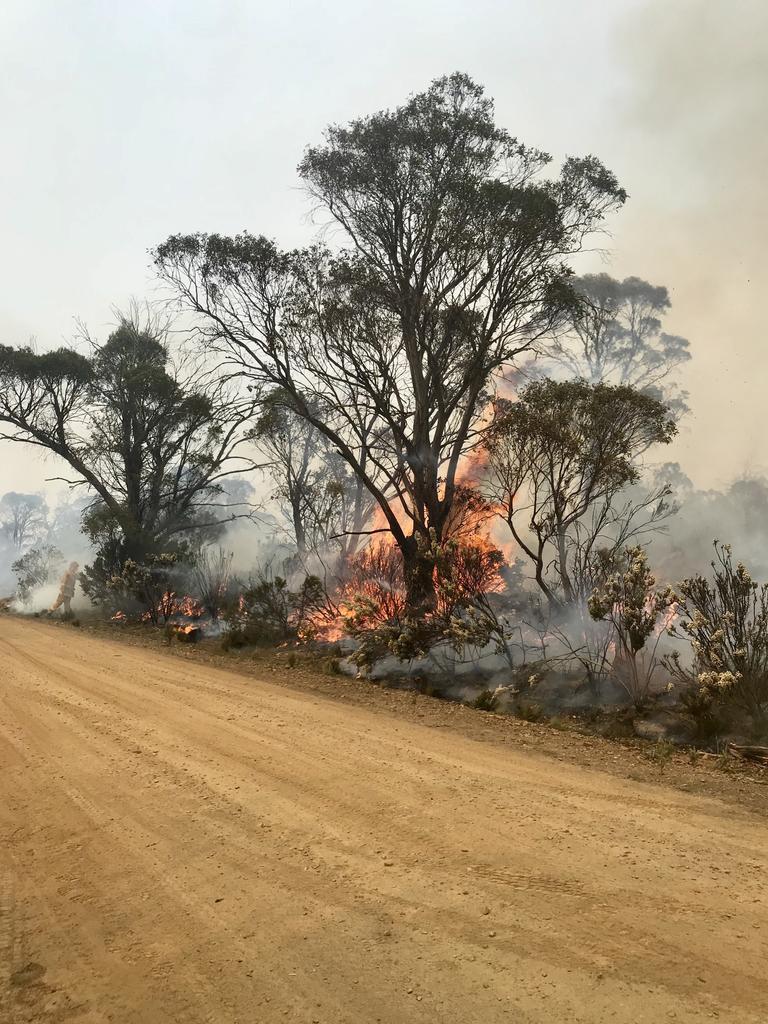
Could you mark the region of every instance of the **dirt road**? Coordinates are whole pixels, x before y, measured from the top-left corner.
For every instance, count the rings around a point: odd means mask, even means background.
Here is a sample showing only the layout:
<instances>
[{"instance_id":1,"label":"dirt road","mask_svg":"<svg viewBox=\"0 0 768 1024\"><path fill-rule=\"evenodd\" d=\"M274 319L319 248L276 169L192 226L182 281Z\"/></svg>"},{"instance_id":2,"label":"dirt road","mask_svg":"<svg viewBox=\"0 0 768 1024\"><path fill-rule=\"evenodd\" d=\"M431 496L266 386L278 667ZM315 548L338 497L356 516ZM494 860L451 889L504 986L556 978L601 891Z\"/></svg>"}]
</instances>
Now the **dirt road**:
<instances>
[{"instance_id":1,"label":"dirt road","mask_svg":"<svg viewBox=\"0 0 768 1024\"><path fill-rule=\"evenodd\" d=\"M0 628L0 1021L140 1024L298 1022L329 1024L452 1024L705 1021L764 1024L768 1017L768 825L742 808L508 749L200 665L38 623L3 617Z\"/></svg>"}]
</instances>

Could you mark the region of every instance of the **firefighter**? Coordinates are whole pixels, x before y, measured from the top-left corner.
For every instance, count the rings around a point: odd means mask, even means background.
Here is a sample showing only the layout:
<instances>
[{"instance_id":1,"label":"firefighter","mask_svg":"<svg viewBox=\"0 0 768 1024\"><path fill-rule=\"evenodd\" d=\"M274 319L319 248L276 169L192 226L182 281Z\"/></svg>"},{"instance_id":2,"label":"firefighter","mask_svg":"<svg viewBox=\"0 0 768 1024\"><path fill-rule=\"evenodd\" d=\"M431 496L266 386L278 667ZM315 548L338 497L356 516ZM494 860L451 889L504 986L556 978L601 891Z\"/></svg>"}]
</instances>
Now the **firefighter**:
<instances>
[{"instance_id":1,"label":"firefighter","mask_svg":"<svg viewBox=\"0 0 768 1024\"><path fill-rule=\"evenodd\" d=\"M57 598L49 610L49 614L55 611L63 604L63 616L68 617L71 613L71 602L75 592L76 582L79 567L78 562L72 561L61 580L59 593Z\"/></svg>"}]
</instances>

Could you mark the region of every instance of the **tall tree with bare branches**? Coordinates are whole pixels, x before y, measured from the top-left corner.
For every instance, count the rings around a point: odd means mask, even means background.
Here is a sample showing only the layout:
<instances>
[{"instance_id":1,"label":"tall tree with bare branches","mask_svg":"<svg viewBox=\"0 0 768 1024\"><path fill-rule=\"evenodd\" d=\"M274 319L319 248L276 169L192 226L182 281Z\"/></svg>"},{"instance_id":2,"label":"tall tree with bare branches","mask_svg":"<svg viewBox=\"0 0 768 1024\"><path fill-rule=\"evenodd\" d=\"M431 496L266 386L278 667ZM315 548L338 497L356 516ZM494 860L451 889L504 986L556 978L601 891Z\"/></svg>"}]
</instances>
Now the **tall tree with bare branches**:
<instances>
[{"instance_id":1,"label":"tall tree with bare branches","mask_svg":"<svg viewBox=\"0 0 768 1024\"><path fill-rule=\"evenodd\" d=\"M464 74L443 77L399 107L327 130L324 144L307 150L298 170L319 213L335 227L333 251L321 245L299 252L283 252L265 237L177 234L156 248L156 266L185 309L198 313L201 335L250 386L280 390L291 399L293 410L325 436L378 503L382 530L390 532L402 554L412 609L430 608L434 598L430 537L442 540L455 513L460 460L478 441L478 428L497 373L568 319L577 298L570 286L567 261L627 195L596 157L566 160L557 178L542 177L550 157L519 142L495 123L492 101Z\"/></svg>"}]
</instances>

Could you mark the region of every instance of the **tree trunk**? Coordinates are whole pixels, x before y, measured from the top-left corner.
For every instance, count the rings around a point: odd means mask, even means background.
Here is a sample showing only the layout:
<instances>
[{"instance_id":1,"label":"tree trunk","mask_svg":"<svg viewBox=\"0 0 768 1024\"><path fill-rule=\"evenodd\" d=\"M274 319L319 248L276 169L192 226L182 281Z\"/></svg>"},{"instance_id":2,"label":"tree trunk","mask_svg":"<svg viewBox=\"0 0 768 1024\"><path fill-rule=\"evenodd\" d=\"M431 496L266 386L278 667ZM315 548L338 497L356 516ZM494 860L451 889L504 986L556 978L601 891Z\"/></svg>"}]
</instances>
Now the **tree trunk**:
<instances>
[{"instance_id":1,"label":"tree trunk","mask_svg":"<svg viewBox=\"0 0 768 1024\"><path fill-rule=\"evenodd\" d=\"M306 555L306 534L301 505L298 500L291 501L291 506L293 525L298 554L302 556Z\"/></svg>"},{"instance_id":2,"label":"tree trunk","mask_svg":"<svg viewBox=\"0 0 768 1024\"><path fill-rule=\"evenodd\" d=\"M416 536L406 538L400 546L403 559L407 601L409 614L417 618L426 615L435 609L436 597L434 574L434 562L419 543Z\"/></svg>"},{"instance_id":3,"label":"tree trunk","mask_svg":"<svg viewBox=\"0 0 768 1024\"><path fill-rule=\"evenodd\" d=\"M574 598L573 589L568 571L566 537L565 530L559 526L557 533L558 565L558 569L563 590L565 605L572 605Z\"/></svg>"}]
</instances>

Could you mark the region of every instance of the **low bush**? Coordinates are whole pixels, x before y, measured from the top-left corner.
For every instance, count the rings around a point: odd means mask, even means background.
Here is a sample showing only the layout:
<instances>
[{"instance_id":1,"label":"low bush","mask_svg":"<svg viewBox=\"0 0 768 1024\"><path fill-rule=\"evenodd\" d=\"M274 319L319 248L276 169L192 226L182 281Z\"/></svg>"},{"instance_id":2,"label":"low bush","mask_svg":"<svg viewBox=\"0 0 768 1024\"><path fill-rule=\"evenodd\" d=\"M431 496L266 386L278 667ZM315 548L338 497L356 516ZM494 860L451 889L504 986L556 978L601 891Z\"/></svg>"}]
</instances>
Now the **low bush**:
<instances>
[{"instance_id":1,"label":"low bush","mask_svg":"<svg viewBox=\"0 0 768 1024\"><path fill-rule=\"evenodd\" d=\"M542 707L538 704L531 702L522 702L518 704L515 712L518 717L528 722L535 723L542 722L546 716Z\"/></svg>"},{"instance_id":2,"label":"low bush","mask_svg":"<svg viewBox=\"0 0 768 1024\"><path fill-rule=\"evenodd\" d=\"M651 746L644 750L643 756L663 770L674 755L676 748L671 742L662 739L657 741Z\"/></svg>"},{"instance_id":3,"label":"low bush","mask_svg":"<svg viewBox=\"0 0 768 1024\"><path fill-rule=\"evenodd\" d=\"M225 611L224 618L228 627L222 638L223 650L248 646L272 646L301 639L309 639L317 632L318 624L327 614L328 600L322 581L317 576L307 575L296 590L291 590L286 579L266 569L258 573Z\"/></svg>"},{"instance_id":4,"label":"low bush","mask_svg":"<svg viewBox=\"0 0 768 1024\"><path fill-rule=\"evenodd\" d=\"M173 576L177 561L177 555L169 553L162 553L157 555L149 555L142 564L128 558L123 564L119 573L113 575L108 582L108 590L112 593L114 603L135 608L141 618L156 625L161 622L166 622L175 613L177 593L174 588Z\"/></svg>"},{"instance_id":5,"label":"low bush","mask_svg":"<svg viewBox=\"0 0 768 1024\"><path fill-rule=\"evenodd\" d=\"M734 565L730 546L716 542L712 581L698 574L679 583L679 622L669 630L672 635L687 638L691 646L692 661L685 665L678 651L665 659L668 669L682 685L683 706L705 725L718 708L735 708L747 713L757 733L764 734L768 728L768 584L757 585L741 562Z\"/></svg>"},{"instance_id":6,"label":"low bush","mask_svg":"<svg viewBox=\"0 0 768 1024\"><path fill-rule=\"evenodd\" d=\"M625 550L625 563L620 570L609 575L601 585L594 590L589 600L589 611L593 619L612 624L615 647L611 673L616 682L623 688L636 710L643 710L653 694L653 685L658 672L663 666L663 659L657 657L658 644L666 629L666 620L677 599L671 588L657 589L655 576L648 569L647 554L641 546Z\"/></svg>"},{"instance_id":7,"label":"low bush","mask_svg":"<svg viewBox=\"0 0 768 1024\"><path fill-rule=\"evenodd\" d=\"M476 709L490 712L496 711L498 704L498 698L493 691L486 689L479 694L471 704Z\"/></svg>"}]
</instances>

